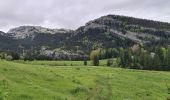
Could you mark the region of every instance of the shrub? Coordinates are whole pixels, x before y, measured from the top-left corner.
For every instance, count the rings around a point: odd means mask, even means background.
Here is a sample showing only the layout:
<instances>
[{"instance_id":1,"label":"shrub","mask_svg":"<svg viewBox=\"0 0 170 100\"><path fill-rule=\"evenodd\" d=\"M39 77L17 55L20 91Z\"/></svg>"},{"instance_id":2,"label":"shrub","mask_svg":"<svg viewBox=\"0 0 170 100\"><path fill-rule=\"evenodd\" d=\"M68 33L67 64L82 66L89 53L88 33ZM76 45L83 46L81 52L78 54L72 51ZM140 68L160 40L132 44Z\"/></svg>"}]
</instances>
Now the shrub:
<instances>
[{"instance_id":1,"label":"shrub","mask_svg":"<svg viewBox=\"0 0 170 100\"><path fill-rule=\"evenodd\" d=\"M113 59L108 59L107 62L107 66L112 66L113 64Z\"/></svg>"},{"instance_id":2,"label":"shrub","mask_svg":"<svg viewBox=\"0 0 170 100\"><path fill-rule=\"evenodd\" d=\"M88 60L84 59L84 65L87 66L87 61Z\"/></svg>"},{"instance_id":3,"label":"shrub","mask_svg":"<svg viewBox=\"0 0 170 100\"><path fill-rule=\"evenodd\" d=\"M10 55L9 55L4 58L9 61L10 61L14 58Z\"/></svg>"},{"instance_id":4,"label":"shrub","mask_svg":"<svg viewBox=\"0 0 170 100\"><path fill-rule=\"evenodd\" d=\"M4 90L8 89L8 84L7 80L4 80L0 81L0 87L1 85L0 90L0 100L6 100L6 98L8 95L8 93Z\"/></svg>"},{"instance_id":5,"label":"shrub","mask_svg":"<svg viewBox=\"0 0 170 100\"><path fill-rule=\"evenodd\" d=\"M93 51L92 51L90 55L90 59L92 60L92 64L95 66L99 66L99 50L95 50Z\"/></svg>"},{"instance_id":6,"label":"shrub","mask_svg":"<svg viewBox=\"0 0 170 100\"><path fill-rule=\"evenodd\" d=\"M168 94L170 94L170 88L167 84L166 82L167 91L168 89ZM167 96L167 100L170 100L170 95L168 98Z\"/></svg>"},{"instance_id":7,"label":"shrub","mask_svg":"<svg viewBox=\"0 0 170 100\"><path fill-rule=\"evenodd\" d=\"M5 100L5 95L4 91L0 90L0 100Z\"/></svg>"},{"instance_id":8,"label":"shrub","mask_svg":"<svg viewBox=\"0 0 170 100\"><path fill-rule=\"evenodd\" d=\"M88 88L81 86L79 86L77 87L71 91L72 94L76 94L82 92L87 93L89 91Z\"/></svg>"}]
</instances>

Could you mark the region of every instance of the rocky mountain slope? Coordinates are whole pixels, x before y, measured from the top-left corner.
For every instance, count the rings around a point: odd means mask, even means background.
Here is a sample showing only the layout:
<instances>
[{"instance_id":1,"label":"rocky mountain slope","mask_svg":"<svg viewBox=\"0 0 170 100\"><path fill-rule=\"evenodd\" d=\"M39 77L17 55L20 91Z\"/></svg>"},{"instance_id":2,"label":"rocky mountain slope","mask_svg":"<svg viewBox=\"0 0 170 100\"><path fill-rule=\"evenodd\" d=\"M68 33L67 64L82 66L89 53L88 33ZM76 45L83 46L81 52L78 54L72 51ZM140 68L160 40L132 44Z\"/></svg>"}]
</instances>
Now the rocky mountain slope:
<instances>
[{"instance_id":1,"label":"rocky mountain slope","mask_svg":"<svg viewBox=\"0 0 170 100\"><path fill-rule=\"evenodd\" d=\"M103 48L122 47L128 47L133 45L137 43L141 43L149 45L166 45L166 46L170 44L170 24L156 21L141 19L123 16L112 15L108 15L91 21L87 23L86 24L86 25L79 28L74 32L75 35L68 40L73 42L70 43L74 43L75 46L81 44L80 48L83 50L85 50L89 51L95 48ZM78 40L76 41L73 40Z\"/></svg>"},{"instance_id":2,"label":"rocky mountain slope","mask_svg":"<svg viewBox=\"0 0 170 100\"><path fill-rule=\"evenodd\" d=\"M141 43L149 45L163 45L168 46L170 43L170 24L156 21L141 19L123 16L113 15L108 15L91 21L85 24L85 26L82 26L76 30L57 29L53 29L45 28L37 26L23 26L9 30L9 32L5 33L4 32L0 32L0 43L1 45L0 50L2 51L9 50L14 51L21 52L24 50L29 50L31 49L40 50L43 48L41 47L46 47L51 50L57 50L55 49L66 50L75 53L79 52L80 53L89 53L92 49L99 48L103 48L124 47L128 47L133 45L137 43Z\"/></svg>"},{"instance_id":3,"label":"rocky mountain slope","mask_svg":"<svg viewBox=\"0 0 170 100\"><path fill-rule=\"evenodd\" d=\"M7 34L13 38L18 39L24 39L28 38L33 39L35 38L37 34L48 34L52 35L57 34L62 34L71 32L71 30L61 29L53 29L45 28L38 26L21 26L16 28L15 28L8 31Z\"/></svg>"},{"instance_id":4,"label":"rocky mountain slope","mask_svg":"<svg viewBox=\"0 0 170 100\"><path fill-rule=\"evenodd\" d=\"M53 29L45 28L37 26L20 26L20 27L9 30L7 33L1 32L0 34L3 39L0 40L0 44L2 42L8 41L13 42L11 46L13 47L13 49L9 49L9 45L7 44L5 44L6 47L4 48L0 47L0 50L8 50L20 52L23 50L28 50L33 49L40 50L42 46L46 46L53 49L57 48L62 46L63 42L62 41L69 37L73 32L72 30L58 29Z\"/></svg>"}]
</instances>

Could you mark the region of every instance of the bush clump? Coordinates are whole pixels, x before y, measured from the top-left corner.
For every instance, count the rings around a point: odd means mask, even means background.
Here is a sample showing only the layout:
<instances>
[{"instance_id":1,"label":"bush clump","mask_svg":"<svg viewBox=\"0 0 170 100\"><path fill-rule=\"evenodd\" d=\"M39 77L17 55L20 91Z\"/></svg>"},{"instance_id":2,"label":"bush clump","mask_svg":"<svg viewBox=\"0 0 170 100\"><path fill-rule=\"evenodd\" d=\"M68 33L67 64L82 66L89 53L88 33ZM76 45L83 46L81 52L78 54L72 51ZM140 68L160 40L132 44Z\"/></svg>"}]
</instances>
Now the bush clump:
<instances>
[{"instance_id":1,"label":"bush clump","mask_svg":"<svg viewBox=\"0 0 170 100\"><path fill-rule=\"evenodd\" d=\"M89 91L88 88L81 86L79 86L77 87L71 91L72 94L76 94L82 92L87 93Z\"/></svg>"}]
</instances>

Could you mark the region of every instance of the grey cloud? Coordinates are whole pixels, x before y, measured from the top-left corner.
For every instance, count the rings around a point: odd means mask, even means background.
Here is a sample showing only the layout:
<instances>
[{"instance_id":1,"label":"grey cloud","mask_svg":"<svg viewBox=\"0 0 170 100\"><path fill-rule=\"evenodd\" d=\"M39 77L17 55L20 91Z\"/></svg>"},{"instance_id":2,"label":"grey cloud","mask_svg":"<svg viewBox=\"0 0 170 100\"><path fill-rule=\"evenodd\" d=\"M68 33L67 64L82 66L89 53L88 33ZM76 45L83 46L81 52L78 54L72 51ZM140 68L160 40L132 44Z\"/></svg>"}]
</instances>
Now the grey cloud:
<instances>
[{"instance_id":1,"label":"grey cloud","mask_svg":"<svg viewBox=\"0 0 170 100\"><path fill-rule=\"evenodd\" d=\"M6 31L10 28L23 25L39 25L47 27L56 28L63 28L61 27L74 29L84 24L88 21L99 17L103 15L110 14L117 14L136 17L164 21L170 22L170 8L169 10L170 1L168 0L0 0L0 30L2 30Z\"/></svg>"}]
</instances>

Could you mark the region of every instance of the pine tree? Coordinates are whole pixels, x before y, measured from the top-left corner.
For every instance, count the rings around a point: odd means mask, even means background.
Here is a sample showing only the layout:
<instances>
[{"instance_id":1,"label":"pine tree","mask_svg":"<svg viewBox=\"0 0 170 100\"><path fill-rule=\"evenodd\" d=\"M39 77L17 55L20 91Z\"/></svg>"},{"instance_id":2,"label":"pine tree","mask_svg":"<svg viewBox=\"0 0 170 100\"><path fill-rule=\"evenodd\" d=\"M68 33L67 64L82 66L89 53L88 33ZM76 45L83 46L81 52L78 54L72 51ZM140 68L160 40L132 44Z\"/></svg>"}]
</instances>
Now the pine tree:
<instances>
[{"instance_id":1,"label":"pine tree","mask_svg":"<svg viewBox=\"0 0 170 100\"><path fill-rule=\"evenodd\" d=\"M160 70L161 68L161 62L160 57L156 54L154 57L153 61L154 63L153 64L154 68L152 69L156 70Z\"/></svg>"},{"instance_id":2,"label":"pine tree","mask_svg":"<svg viewBox=\"0 0 170 100\"><path fill-rule=\"evenodd\" d=\"M168 48L167 55L167 70L170 70L170 48Z\"/></svg>"}]
</instances>

